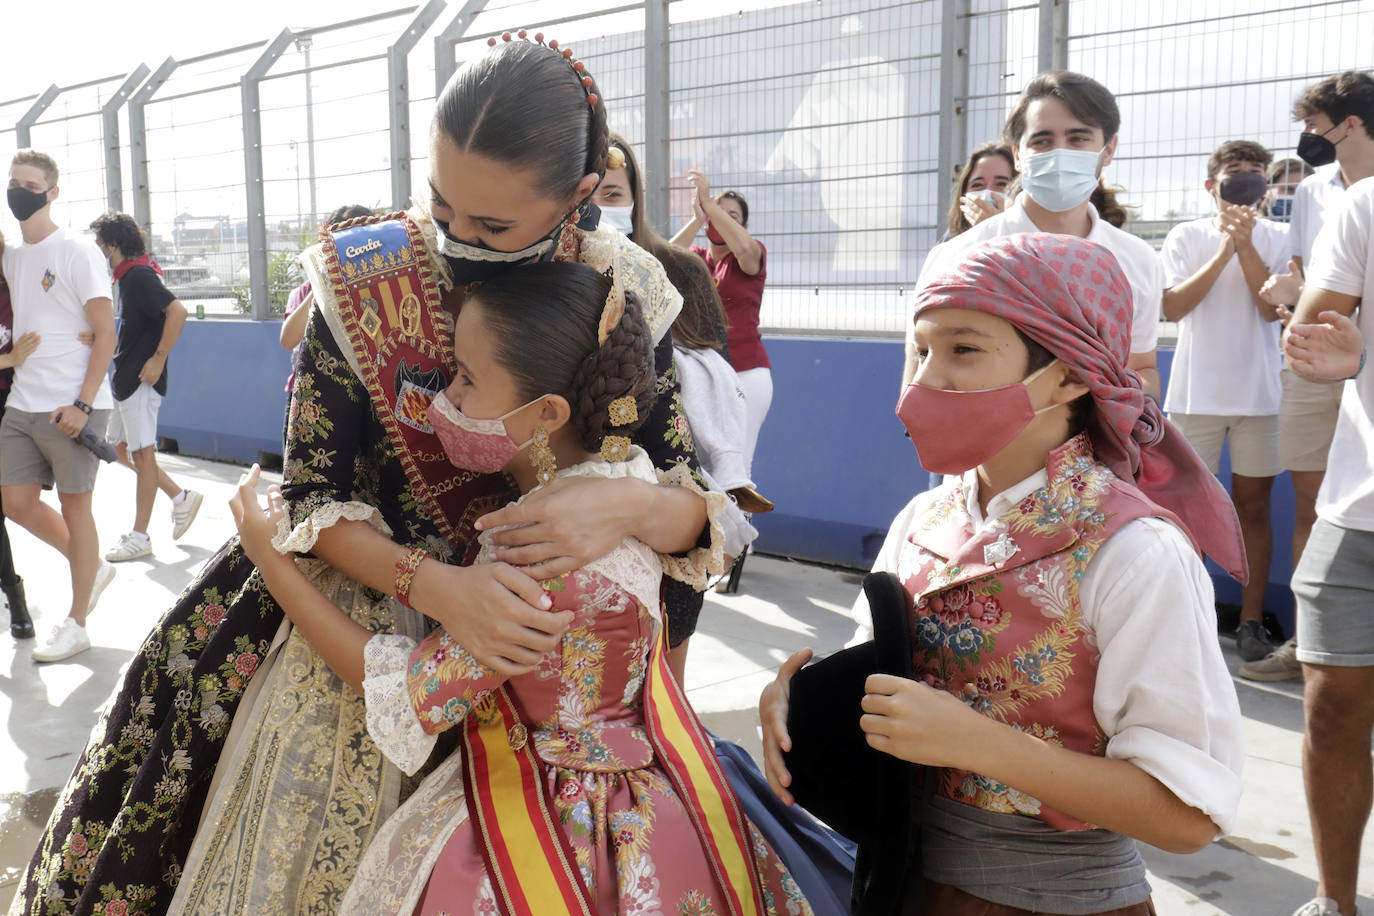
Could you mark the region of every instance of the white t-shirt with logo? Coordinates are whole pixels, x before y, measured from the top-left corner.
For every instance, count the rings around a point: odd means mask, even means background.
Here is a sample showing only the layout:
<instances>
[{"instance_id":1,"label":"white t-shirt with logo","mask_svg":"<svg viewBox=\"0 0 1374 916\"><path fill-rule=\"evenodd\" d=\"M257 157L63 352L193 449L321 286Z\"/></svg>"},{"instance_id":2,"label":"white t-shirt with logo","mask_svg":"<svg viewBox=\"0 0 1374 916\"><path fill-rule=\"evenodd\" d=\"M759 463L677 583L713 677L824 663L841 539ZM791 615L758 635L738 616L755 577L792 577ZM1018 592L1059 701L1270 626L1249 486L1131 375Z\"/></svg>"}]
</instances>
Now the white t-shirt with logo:
<instances>
[{"instance_id":1,"label":"white t-shirt with logo","mask_svg":"<svg viewBox=\"0 0 1374 916\"><path fill-rule=\"evenodd\" d=\"M1326 219L1338 208L1346 193L1346 188L1337 163L1333 162L1317 169L1300 183L1295 192L1289 226L1289 257L1302 257L1305 272L1311 268L1315 241Z\"/></svg>"},{"instance_id":2,"label":"white t-shirt with logo","mask_svg":"<svg viewBox=\"0 0 1374 916\"><path fill-rule=\"evenodd\" d=\"M1258 312L1237 255L1233 255L1199 305L1178 321L1178 340L1164 404L1166 411L1187 414L1238 416L1278 415L1281 400L1279 322L1265 322ZM1212 216L1179 224L1169 231L1160 254L1167 287L1177 286L1202 269L1217 252L1223 235ZM1282 272L1287 252L1287 238L1282 225L1260 218L1252 231L1252 241L1269 272Z\"/></svg>"},{"instance_id":3,"label":"white t-shirt with logo","mask_svg":"<svg viewBox=\"0 0 1374 916\"><path fill-rule=\"evenodd\" d=\"M1086 240L1106 247L1116 258L1132 289L1133 311L1130 353L1146 353L1156 349L1164 284L1162 269L1154 249L1145 241L1102 220L1092 204L1088 204L1091 227ZM953 267L968 248L993 238L1022 233L1039 233L1043 231L1034 224L1018 196L1002 213L984 220L966 231L934 247L928 255L917 282L917 293L933 279ZM914 341L914 322L908 319L906 331L908 345Z\"/></svg>"},{"instance_id":4,"label":"white t-shirt with logo","mask_svg":"<svg viewBox=\"0 0 1374 916\"><path fill-rule=\"evenodd\" d=\"M1316 502L1317 516L1333 524L1362 531L1374 531L1374 367L1366 366L1356 378L1346 382L1342 394L1339 417L1328 460L1326 473ZM1343 204L1331 211L1314 245L1312 269L1307 272L1306 285L1362 298L1355 317L1367 350L1374 347L1374 177L1350 185Z\"/></svg>"},{"instance_id":5,"label":"white t-shirt with logo","mask_svg":"<svg viewBox=\"0 0 1374 916\"><path fill-rule=\"evenodd\" d=\"M40 345L16 370L7 408L28 412L50 412L79 398L93 348L81 342L78 335L93 331L85 313L85 304L92 299L111 297L111 281L106 263L91 240L68 236L61 228L37 243L6 247L2 267L10 288L13 305L15 340L31 331L39 333ZM100 410L114 407L108 377L103 378L91 407Z\"/></svg>"}]
</instances>

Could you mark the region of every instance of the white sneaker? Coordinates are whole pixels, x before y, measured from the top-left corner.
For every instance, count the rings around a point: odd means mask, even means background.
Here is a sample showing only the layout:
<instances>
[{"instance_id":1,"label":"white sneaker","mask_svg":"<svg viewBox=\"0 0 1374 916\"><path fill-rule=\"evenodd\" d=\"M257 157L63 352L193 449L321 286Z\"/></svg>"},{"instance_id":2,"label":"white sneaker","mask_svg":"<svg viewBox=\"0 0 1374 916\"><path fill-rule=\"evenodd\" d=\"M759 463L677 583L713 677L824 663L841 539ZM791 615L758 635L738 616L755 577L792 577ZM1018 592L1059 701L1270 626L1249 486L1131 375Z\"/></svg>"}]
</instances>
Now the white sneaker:
<instances>
[{"instance_id":1,"label":"white sneaker","mask_svg":"<svg viewBox=\"0 0 1374 916\"><path fill-rule=\"evenodd\" d=\"M68 617L43 640L42 644L33 649L32 658L38 662L50 662L59 661L73 656L90 648L91 644L85 628L76 623L72 618Z\"/></svg>"},{"instance_id":2,"label":"white sneaker","mask_svg":"<svg viewBox=\"0 0 1374 916\"><path fill-rule=\"evenodd\" d=\"M1242 663L1237 672L1243 678L1256 681L1269 682L1293 679L1302 677L1302 664L1296 659L1297 643L1295 636L1260 660Z\"/></svg>"},{"instance_id":3,"label":"white sneaker","mask_svg":"<svg viewBox=\"0 0 1374 916\"><path fill-rule=\"evenodd\" d=\"M1293 916L1341 916L1337 901L1332 898L1314 898L1295 910Z\"/></svg>"},{"instance_id":4,"label":"white sneaker","mask_svg":"<svg viewBox=\"0 0 1374 916\"><path fill-rule=\"evenodd\" d=\"M128 561L152 555L151 538L145 533L132 531L122 536L119 542L105 554L105 560L111 563Z\"/></svg>"},{"instance_id":5,"label":"white sneaker","mask_svg":"<svg viewBox=\"0 0 1374 916\"><path fill-rule=\"evenodd\" d=\"M195 519L204 497L202 493L192 490L184 490L185 496L180 502L174 502L171 511L173 526L173 539L176 540L183 536Z\"/></svg>"},{"instance_id":6,"label":"white sneaker","mask_svg":"<svg viewBox=\"0 0 1374 916\"><path fill-rule=\"evenodd\" d=\"M96 604L102 593L115 577L116 573L115 568L107 563L102 563L96 572L90 600L88 604L88 614L95 609Z\"/></svg>"}]
</instances>

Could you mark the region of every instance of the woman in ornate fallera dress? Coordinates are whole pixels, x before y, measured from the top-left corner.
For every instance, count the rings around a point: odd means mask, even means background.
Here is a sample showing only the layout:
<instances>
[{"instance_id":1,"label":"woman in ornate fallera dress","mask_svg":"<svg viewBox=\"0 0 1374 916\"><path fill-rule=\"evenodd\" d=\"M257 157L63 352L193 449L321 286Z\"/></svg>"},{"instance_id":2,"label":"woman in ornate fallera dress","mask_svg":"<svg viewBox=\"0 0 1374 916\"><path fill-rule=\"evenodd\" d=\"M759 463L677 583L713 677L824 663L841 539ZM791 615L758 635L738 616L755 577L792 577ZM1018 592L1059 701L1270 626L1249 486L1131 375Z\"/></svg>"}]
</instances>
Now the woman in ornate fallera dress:
<instances>
[{"instance_id":1,"label":"woman in ornate fallera dress","mask_svg":"<svg viewBox=\"0 0 1374 916\"><path fill-rule=\"evenodd\" d=\"M430 207L330 226L303 259L315 295L289 411L283 492L291 527L279 547L303 555L299 567L328 600L369 631L422 639L435 620L481 662L507 678L526 673L561 640L568 618L540 608L538 580L568 574L632 535L663 554L665 614L670 645L692 632L707 575L721 572L720 513L732 510L725 496L698 488L691 438L683 432L668 329L682 301L651 257L614 231L596 228L596 210L585 203L606 167L607 116L590 80L560 53L540 43L515 40L461 67L439 98L432 138ZM10 914L335 913L377 828L414 787L368 735L366 705L291 626L236 539L230 539L147 637L68 781L16 895ZM478 521L516 495L507 475L456 472L438 446L426 407L453 377L452 316L474 286L522 262L579 261L615 273L638 300L655 343L657 404L634 436L657 470L660 486L641 479L563 480L496 518L500 524L528 523L492 536L493 563L476 566Z\"/></svg>"},{"instance_id":2,"label":"woman in ornate fallera dress","mask_svg":"<svg viewBox=\"0 0 1374 916\"><path fill-rule=\"evenodd\" d=\"M810 913L800 892L777 857L744 816L706 736L669 669L659 608L662 565L651 549L632 537L570 573L540 582L550 613L574 615L558 646L528 672L509 679L477 661L453 636L439 629L423 640L373 633L344 617L272 543L285 514L278 492L269 491L270 513L261 512L251 474L231 504L245 549L300 632L367 700L370 732L383 752L406 772L418 771L446 730L461 733L461 744L377 832L340 911L360 916L499 912L505 914ZM470 295L457 319L454 350L458 373L427 411L447 457L460 470L507 470L525 495L566 479L655 479L648 457L626 437L653 404L652 342L638 305L612 278L582 264L551 263L517 267ZM488 562L491 544L484 533L478 563Z\"/></svg>"}]
</instances>

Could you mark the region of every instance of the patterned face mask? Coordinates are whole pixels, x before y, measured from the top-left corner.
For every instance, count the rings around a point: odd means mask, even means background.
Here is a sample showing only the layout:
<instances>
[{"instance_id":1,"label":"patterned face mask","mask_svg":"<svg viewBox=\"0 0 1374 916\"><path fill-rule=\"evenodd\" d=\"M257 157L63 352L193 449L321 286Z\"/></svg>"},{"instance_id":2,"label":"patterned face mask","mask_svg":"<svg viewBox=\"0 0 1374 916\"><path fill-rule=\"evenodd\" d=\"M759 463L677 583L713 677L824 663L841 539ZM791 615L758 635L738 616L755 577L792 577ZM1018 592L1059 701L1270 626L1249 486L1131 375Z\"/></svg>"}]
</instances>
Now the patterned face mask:
<instances>
[{"instance_id":1,"label":"patterned face mask","mask_svg":"<svg viewBox=\"0 0 1374 916\"><path fill-rule=\"evenodd\" d=\"M516 455L532 442L533 438L519 445L510 437L504 420L542 400L542 396L497 418L483 419L466 417L442 392L433 398L429 408L428 420L438 437L447 457L455 467L480 473L495 473L505 468Z\"/></svg>"}]
</instances>

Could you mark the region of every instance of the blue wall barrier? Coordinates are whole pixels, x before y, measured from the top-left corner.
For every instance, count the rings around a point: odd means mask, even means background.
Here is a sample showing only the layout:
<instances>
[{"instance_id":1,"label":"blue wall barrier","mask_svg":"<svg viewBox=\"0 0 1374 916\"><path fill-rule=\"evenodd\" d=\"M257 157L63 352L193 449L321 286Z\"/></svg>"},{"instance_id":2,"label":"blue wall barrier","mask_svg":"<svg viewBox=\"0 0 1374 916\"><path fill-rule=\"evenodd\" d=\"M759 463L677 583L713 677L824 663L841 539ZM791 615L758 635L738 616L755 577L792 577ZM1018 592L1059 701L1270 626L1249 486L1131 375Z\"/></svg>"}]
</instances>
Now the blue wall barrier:
<instances>
[{"instance_id":1,"label":"blue wall barrier","mask_svg":"<svg viewBox=\"0 0 1374 916\"><path fill-rule=\"evenodd\" d=\"M159 436L175 439L181 453L243 463L258 461L259 452L281 453L283 420L286 403L285 384L290 372L290 354L280 346L278 322L237 320L191 320L186 323L180 339L170 355L168 393L159 412Z\"/></svg>"},{"instance_id":2,"label":"blue wall barrier","mask_svg":"<svg viewBox=\"0 0 1374 916\"><path fill-rule=\"evenodd\" d=\"M869 568L894 516L929 480L894 413L902 362L902 346L899 340L769 336L765 341L773 366L774 396L754 460L754 475L761 492L777 504L776 512L755 517L761 551L843 566ZM246 463L257 460L259 452L279 453L290 356L279 346L277 322L194 320L189 321L171 358L170 388L159 418L159 434L176 439L182 453ZM1294 502L1291 483L1286 473L1275 484L1273 502L1274 549L1266 605L1292 630L1292 600L1289 585ZM1220 600L1239 604L1240 587L1209 563ZM1161 371L1166 380L1173 352L1160 351ZM1223 456L1222 479L1229 482L1229 460Z\"/></svg>"}]
</instances>

